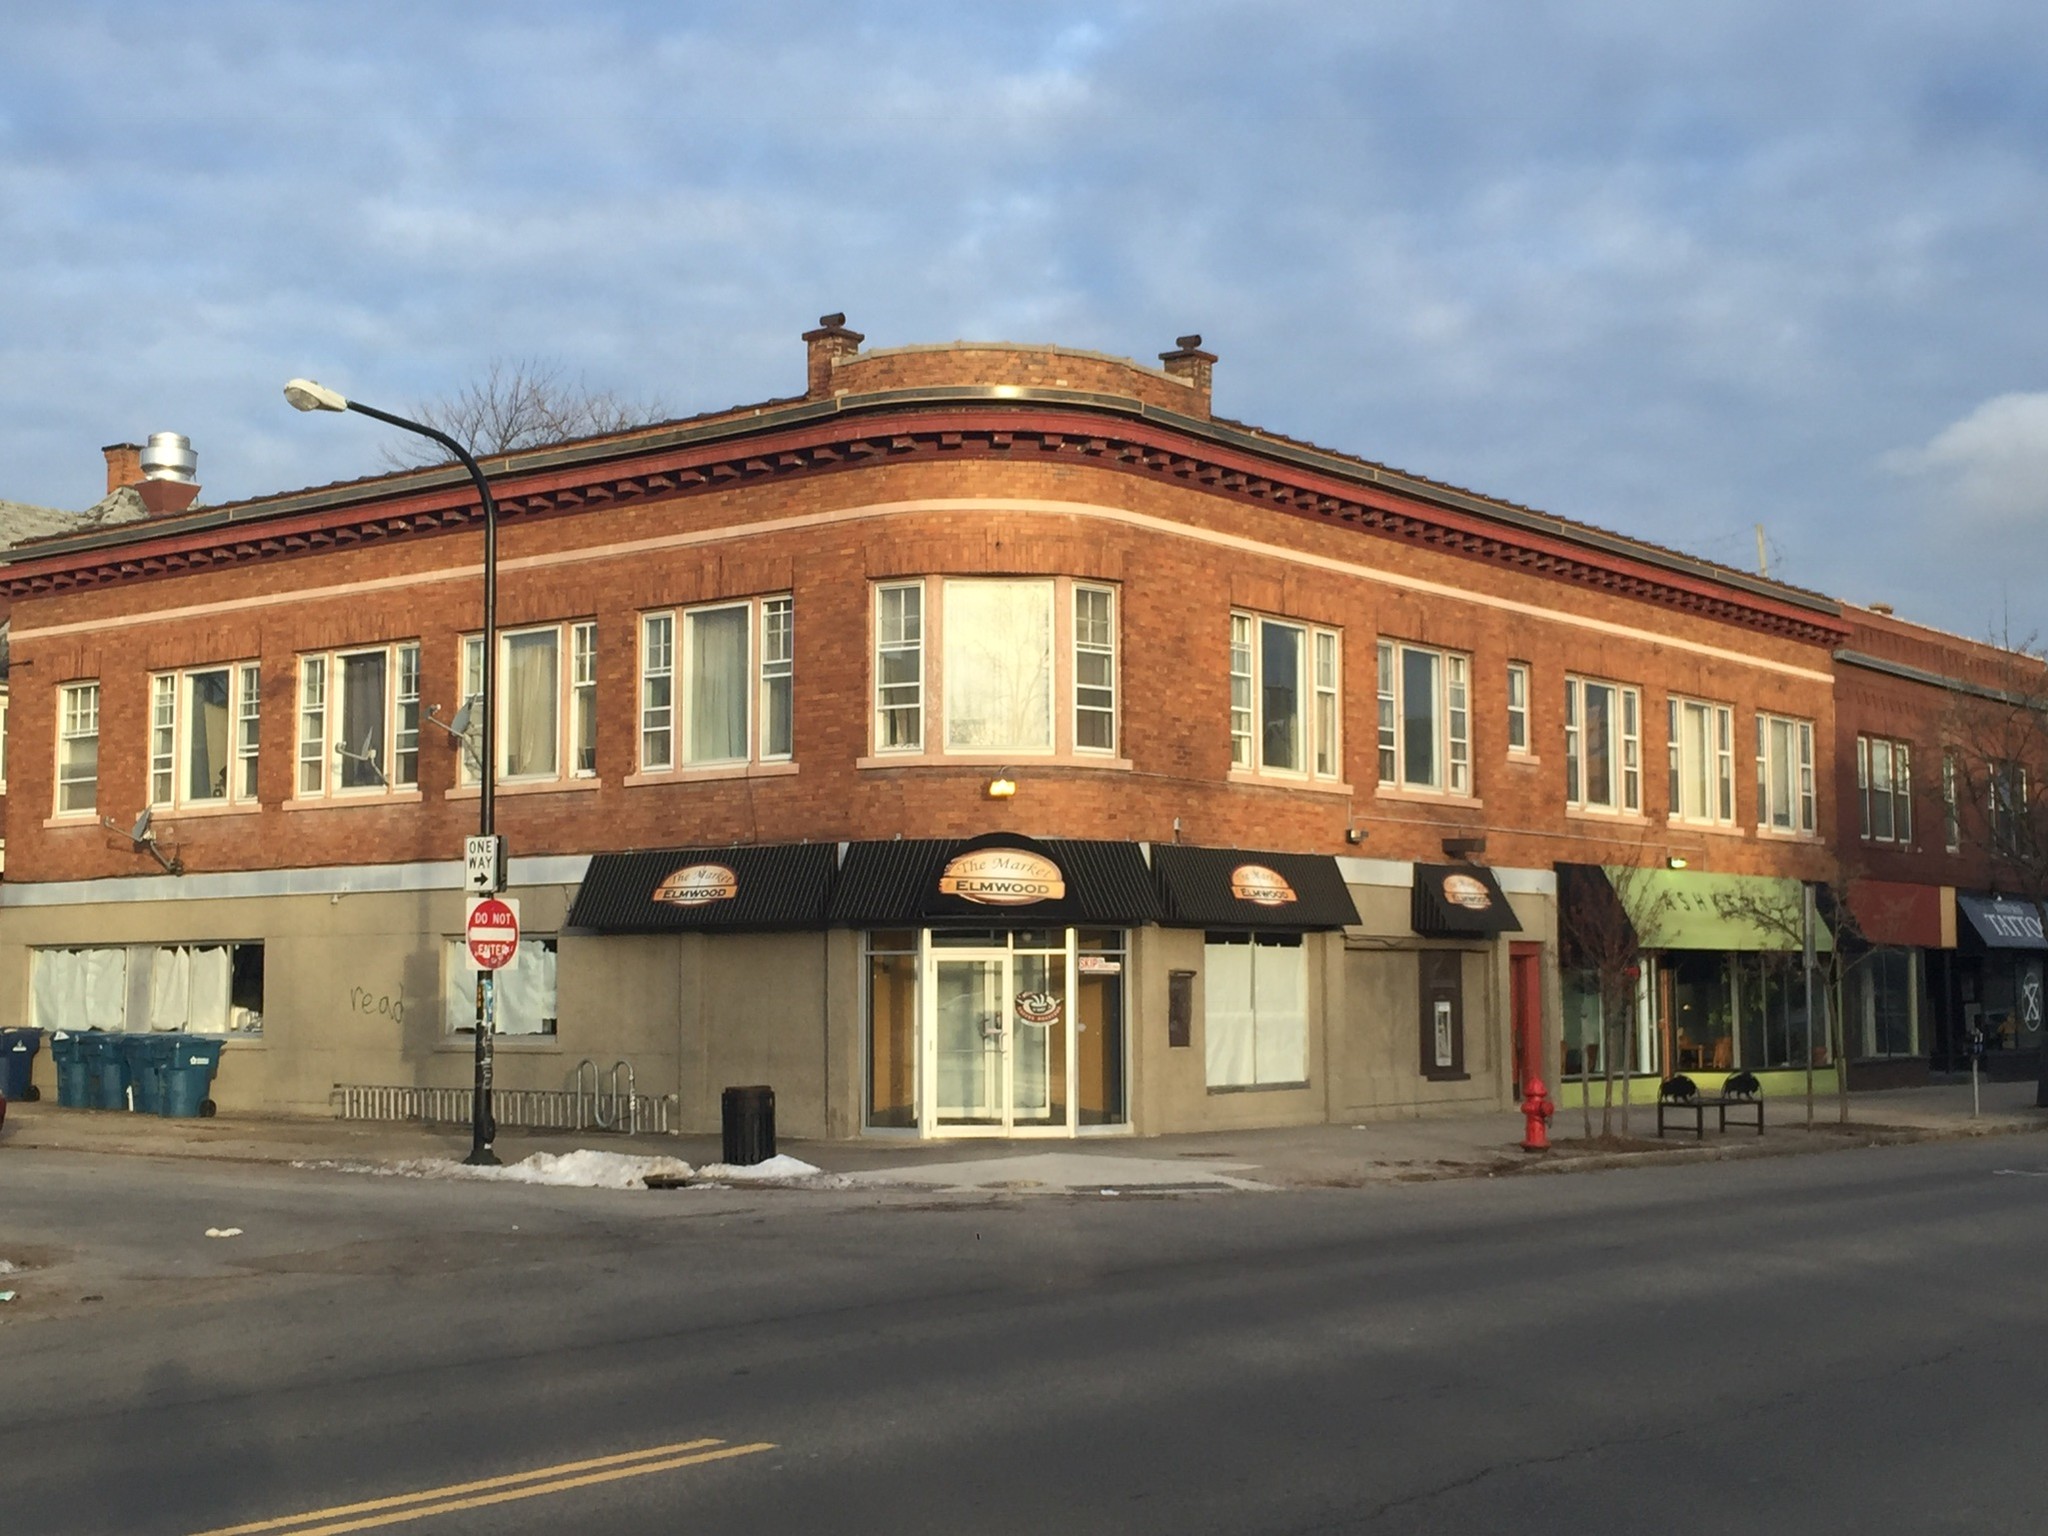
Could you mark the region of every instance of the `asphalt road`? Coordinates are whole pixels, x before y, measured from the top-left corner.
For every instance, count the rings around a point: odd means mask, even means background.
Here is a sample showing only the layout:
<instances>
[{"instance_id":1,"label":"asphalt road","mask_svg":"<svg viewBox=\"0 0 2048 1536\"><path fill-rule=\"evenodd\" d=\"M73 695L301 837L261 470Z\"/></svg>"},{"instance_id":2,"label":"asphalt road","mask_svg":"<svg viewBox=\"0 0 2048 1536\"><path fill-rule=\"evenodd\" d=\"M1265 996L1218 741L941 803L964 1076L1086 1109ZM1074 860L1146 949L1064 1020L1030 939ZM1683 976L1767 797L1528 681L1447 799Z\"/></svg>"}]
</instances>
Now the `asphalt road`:
<instances>
[{"instance_id":1,"label":"asphalt road","mask_svg":"<svg viewBox=\"0 0 2048 1536\"><path fill-rule=\"evenodd\" d=\"M0 1531L34 1533L344 1532L1164 1532L2040 1532L2048 1527L2043 1472L2048 1139L2012 1138L1712 1165L1281 1194L945 1202L835 1195L535 1191L135 1158L0 1152L0 1257L31 1261L0 1324Z\"/></svg>"}]
</instances>

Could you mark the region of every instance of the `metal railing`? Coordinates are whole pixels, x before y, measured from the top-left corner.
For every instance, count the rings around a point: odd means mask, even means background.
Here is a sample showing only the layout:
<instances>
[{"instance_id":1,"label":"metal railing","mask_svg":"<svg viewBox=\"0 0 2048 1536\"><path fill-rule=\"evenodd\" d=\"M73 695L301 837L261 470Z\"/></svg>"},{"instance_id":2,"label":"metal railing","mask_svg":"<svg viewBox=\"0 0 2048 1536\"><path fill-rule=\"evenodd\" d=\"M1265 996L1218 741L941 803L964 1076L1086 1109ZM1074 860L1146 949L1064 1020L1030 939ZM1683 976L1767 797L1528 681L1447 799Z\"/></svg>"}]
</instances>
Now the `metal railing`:
<instances>
[{"instance_id":1,"label":"metal railing","mask_svg":"<svg viewBox=\"0 0 2048 1536\"><path fill-rule=\"evenodd\" d=\"M621 1060L611 1071L608 1092L599 1092L600 1076L592 1063L587 1093L581 1065L577 1070L575 1087L567 1090L494 1089L492 1102L498 1124L525 1129L590 1130L678 1134L679 1108L676 1096L640 1095L635 1090L631 1065ZM473 1089L349 1084L334 1085L329 1102L337 1119L363 1121L416 1121L428 1124L467 1125L471 1118Z\"/></svg>"}]
</instances>

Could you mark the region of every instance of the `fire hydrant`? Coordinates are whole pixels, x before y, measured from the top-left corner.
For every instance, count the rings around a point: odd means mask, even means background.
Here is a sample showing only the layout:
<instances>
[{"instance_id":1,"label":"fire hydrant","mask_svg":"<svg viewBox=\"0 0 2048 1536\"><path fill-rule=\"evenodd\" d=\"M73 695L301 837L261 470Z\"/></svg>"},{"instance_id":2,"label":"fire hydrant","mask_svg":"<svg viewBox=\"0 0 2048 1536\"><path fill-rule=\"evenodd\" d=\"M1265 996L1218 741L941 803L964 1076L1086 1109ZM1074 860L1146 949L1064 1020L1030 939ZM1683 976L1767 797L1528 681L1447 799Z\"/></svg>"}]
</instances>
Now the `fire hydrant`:
<instances>
[{"instance_id":1,"label":"fire hydrant","mask_svg":"<svg viewBox=\"0 0 2048 1536\"><path fill-rule=\"evenodd\" d=\"M1547 1136L1547 1125L1555 1111L1555 1104L1546 1096L1545 1085L1539 1077L1532 1077L1526 1084L1524 1099L1520 1107L1527 1121L1522 1149L1529 1152L1547 1151L1551 1148Z\"/></svg>"}]
</instances>

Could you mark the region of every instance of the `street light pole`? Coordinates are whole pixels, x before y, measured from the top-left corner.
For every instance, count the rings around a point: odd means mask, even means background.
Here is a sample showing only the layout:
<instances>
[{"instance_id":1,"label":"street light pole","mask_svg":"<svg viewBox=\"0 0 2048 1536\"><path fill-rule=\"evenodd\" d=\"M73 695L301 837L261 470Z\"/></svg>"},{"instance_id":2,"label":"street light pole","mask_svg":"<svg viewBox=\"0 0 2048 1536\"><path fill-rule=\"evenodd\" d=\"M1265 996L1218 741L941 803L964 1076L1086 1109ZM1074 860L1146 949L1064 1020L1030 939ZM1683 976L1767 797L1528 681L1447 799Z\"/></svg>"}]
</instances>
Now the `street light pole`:
<instances>
[{"instance_id":1,"label":"street light pole","mask_svg":"<svg viewBox=\"0 0 2048 1536\"><path fill-rule=\"evenodd\" d=\"M352 411L435 441L454 455L466 469L479 496L484 518L480 726L483 746L479 756L479 832L485 839L494 836L496 763L495 708L497 576L497 508L487 480L473 455L450 435L434 427L347 398L310 380L293 379L283 388L288 403L302 411ZM494 1058L494 1009L495 971L481 970L475 1038L471 1151L464 1161L469 1165L496 1166L500 1162L493 1150L496 1127L492 1101Z\"/></svg>"}]
</instances>

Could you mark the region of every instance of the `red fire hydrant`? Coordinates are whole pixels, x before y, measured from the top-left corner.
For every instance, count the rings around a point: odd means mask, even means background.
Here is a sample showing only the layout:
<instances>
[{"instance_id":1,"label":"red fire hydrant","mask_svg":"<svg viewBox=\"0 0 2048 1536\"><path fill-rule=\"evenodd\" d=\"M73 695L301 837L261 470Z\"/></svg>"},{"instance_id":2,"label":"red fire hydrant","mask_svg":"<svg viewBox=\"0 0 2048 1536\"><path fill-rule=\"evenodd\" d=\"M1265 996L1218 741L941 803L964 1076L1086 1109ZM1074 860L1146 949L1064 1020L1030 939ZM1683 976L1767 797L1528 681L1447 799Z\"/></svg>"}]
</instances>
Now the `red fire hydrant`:
<instances>
[{"instance_id":1,"label":"red fire hydrant","mask_svg":"<svg viewBox=\"0 0 2048 1536\"><path fill-rule=\"evenodd\" d=\"M1551 1148L1547 1136L1547 1124L1555 1111L1555 1105L1546 1095L1544 1082L1538 1077L1531 1077L1526 1084L1524 1099L1520 1107L1526 1118L1525 1138L1522 1144L1523 1150L1531 1152L1547 1151Z\"/></svg>"}]
</instances>

